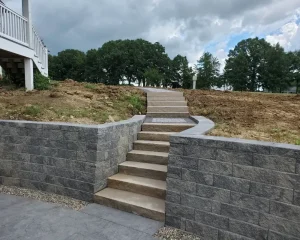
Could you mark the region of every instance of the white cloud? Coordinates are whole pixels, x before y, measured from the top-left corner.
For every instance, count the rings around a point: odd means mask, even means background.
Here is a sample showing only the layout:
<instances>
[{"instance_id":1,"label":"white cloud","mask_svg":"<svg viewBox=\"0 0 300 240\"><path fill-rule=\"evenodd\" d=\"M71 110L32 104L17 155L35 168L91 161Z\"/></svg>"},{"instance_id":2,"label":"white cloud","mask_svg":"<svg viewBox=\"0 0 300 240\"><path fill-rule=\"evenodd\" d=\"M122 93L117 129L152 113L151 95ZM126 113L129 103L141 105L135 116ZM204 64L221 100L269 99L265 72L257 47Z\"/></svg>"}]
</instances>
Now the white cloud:
<instances>
[{"instance_id":1,"label":"white cloud","mask_svg":"<svg viewBox=\"0 0 300 240\"><path fill-rule=\"evenodd\" d=\"M299 27L296 22L291 22L289 23L288 23L283 26L282 27L279 34L267 35L265 39L273 45L274 45L278 43L287 50L291 49L293 47L292 44L294 40L294 39L297 35L298 30L299 32Z\"/></svg>"}]
</instances>

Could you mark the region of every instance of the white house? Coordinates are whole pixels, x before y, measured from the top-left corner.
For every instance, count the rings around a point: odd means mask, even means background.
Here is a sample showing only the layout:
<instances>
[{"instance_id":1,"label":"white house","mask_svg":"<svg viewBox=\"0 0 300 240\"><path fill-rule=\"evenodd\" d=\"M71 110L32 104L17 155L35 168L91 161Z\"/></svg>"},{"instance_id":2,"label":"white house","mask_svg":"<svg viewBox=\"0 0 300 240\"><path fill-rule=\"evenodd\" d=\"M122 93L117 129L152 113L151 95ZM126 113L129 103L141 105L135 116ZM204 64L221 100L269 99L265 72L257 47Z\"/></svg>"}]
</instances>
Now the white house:
<instances>
[{"instance_id":1,"label":"white house","mask_svg":"<svg viewBox=\"0 0 300 240\"><path fill-rule=\"evenodd\" d=\"M11 74L24 74L25 84L26 90L34 90L33 71L35 67L39 72L45 76L48 76L48 51L40 37L39 37L32 24L31 9L31 0L22 0L22 15L21 15L6 7L4 3L0 0L0 64L5 72L9 72Z\"/></svg>"}]
</instances>

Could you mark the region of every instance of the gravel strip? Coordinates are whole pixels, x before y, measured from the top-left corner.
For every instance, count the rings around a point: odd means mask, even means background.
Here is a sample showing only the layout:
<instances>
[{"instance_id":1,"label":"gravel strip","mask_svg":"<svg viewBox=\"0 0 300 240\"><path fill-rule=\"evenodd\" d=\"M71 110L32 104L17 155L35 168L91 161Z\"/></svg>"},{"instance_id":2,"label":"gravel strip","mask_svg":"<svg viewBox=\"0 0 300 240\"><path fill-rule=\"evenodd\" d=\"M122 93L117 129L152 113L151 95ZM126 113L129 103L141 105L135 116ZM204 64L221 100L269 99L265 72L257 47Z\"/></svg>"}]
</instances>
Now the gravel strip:
<instances>
[{"instance_id":1,"label":"gravel strip","mask_svg":"<svg viewBox=\"0 0 300 240\"><path fill-rule=\"evenodd\" d=\"M181 230L168 227L163 227L165 228L161 228L154 236L162 240L201 240L200 238L192 234L186 233L188 232L181 231Z\"/></svg>"},{"instance_id":2,"label":"gravel strip","mask_svg":"<svg viewBox=\"0 0 300 240\"><path fill-rule=\"evenodd\" d=\"M0 193L4 193L4 194L20 196L38 200L46 202L58 204L64 207L68 208L79 211L89 203L82 201L63 196L44 192L40 191L22 188L16 187L11 187L0 185Z\"/></svg>"}]
</instances>

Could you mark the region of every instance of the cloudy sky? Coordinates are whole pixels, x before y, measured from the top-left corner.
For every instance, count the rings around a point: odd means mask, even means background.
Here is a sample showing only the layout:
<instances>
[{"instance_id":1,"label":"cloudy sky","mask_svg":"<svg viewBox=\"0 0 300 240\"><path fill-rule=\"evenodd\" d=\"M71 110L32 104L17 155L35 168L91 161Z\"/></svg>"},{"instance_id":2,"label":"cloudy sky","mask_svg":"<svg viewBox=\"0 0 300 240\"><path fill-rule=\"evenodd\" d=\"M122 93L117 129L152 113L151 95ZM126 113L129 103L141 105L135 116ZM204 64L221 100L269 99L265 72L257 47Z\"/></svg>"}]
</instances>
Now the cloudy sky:
<instances>
[{"instance_id":1,"label":"cloudy sky","mask_svg":"<svg viewBox=\"0 0 300 240\"><path fill-rule=\"evenodd\" d=\"M266 38L272 45L278 42L287 50L300 49L300 0L32 0L33 21L36 28L53 55L67 48L75 48L85 51L92 48L98 48L105 42L109 40L143 38L152 42L159 42L164 45L169 55L173 57L178 54L186 55L191 63L195 63L204 51L210 51L223 62L231 48L242 39L256 36ZM21 0L3 0L7 5L17 11L21 11Z\"/></svg>"}]
</instances>

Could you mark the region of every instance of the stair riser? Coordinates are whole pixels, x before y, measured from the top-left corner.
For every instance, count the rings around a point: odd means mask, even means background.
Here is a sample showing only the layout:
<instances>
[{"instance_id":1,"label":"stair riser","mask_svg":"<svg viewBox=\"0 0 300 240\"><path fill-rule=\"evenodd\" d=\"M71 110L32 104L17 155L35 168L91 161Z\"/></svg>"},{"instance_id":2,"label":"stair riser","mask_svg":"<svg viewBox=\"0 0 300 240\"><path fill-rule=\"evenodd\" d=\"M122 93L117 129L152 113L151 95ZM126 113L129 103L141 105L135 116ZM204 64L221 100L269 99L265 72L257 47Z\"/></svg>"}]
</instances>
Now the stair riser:
<instances>
[{"instance_id":1,"label":"stair riser","mask_svg":"<svg viewBox=\"0 0 300 240\"><path fill-rule=\"evenodd\" d=\"M142 131L150 131L157 132L161 131L166 132L181 132L190 128L191 128L191 126L187 126L173 125L145 125L145 123L142 127Z\"/></svg>"},{"instance_id":2,"label":"stair riser","mask_svg":"<svg viewBox=\"0 0 300 240\"><path fill-rule=\"evenodd\" d=\"M169 107L165 106L160 106L162 107L156 106L148 106L147 111L147 112L160 113L187 113L189 111L187 106L179 106L181 107L175 106L171 106L173 107L167 106Z\"/></svg>"},{"instance_id":3,"label":"stair riser","mask_svg":"<svg viewBox=\"0 0 300 240\"><path fill-rule=\"evenodd\" d=\"M183 97L183 93L181 92L148 92L147 95L147 97Z\"/></svg>"},{"instance_id":4,"label":"stair riser","mask_svg":"<svg viewBox=\"0 0 300 240\"><path fill-rule=\"evenodd\" d=\"M164 152L168 153L169 151L169 146L165 146L154 144L148 144L138 143L134 143L134 150L150 151L159 152Z\"/></svg>"},{"instance_id":5,"label":"stair riser","mask_svg":"<svg viewBox=\"0 0 300 240\"><path fill-rule=\"evenodd\" d=\"M141 162L146 163L158 164L163 165L167 165L168 161L168 157L155 156L147 155L138 154L128 153L127 157L127 161Z\"/></svg>"},{"instance_id":6,"label":"stair riser","mask_svg":"<svg viewBox=\"0 0 300 240\"><path fill-rule=\"evenodd\" d=\"M125 166L121 166L120 164L119 169L119 173L141 177L153 179L166 181L166 179L167 173L165 172L153 170L147 169L137 168Z\"/></svg>"},{"instance_id":7,"label":"stair riser","mask_svg":"<svg viewBox=\"0 0 300 240\"><path fill-rule=\"evenodd\" d=\"M164 213L151 210L142 208L142 207L132 205L125 203L119 202L119 201L106 198L98 196L95 196L94 199L95 202L100 204L103 205L114 208L124 211L132 213L148 218L163 222L165 219L165 215Z\"/></svg>"},{"instance_id":8,"label":"stair riser","mask_svg":"<svg viewBox=\"0 0 300 240\"><path fill-rule=\"evenodd\" d=\"M147 97L147 101L185 101L185 98L183 97Z\"/></svg>"},{"instance_id":9,"label":"stair riser","mask_svg":"<svg viewBox=\"0 0 300 240\"><path fill-rule=\"evenodd\" d=\"M187 106L187 103L184 101L148 101L148 106Z\"/></svg>"},{"instance_id":10,"label":"stair riser","mask_svg":"<svg viewBox=\"0 0 300 240\"><path fill-rule=\"evenodd\" d=\"M161 199L165 199L166 195L166 191L161 189L144 186L131 183L108 179L108 187L125 191L136 193L152 197L160 198Z\"/></svg>"},{"instance_id":11,"label":"stair riser","mask_svg":"<svg viewBox=\"0 0 300 240\"><path fill-rule=\"evenodd\" d=\"M149 133L145 133L141 132L139 133L138 134L138 140L142 140L157 141L165 141L169 142L170 136L171 135L163 134L158 134L152 133L154 134Z\"/></svg>"}]
</instances>

